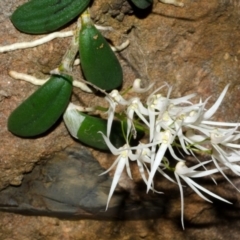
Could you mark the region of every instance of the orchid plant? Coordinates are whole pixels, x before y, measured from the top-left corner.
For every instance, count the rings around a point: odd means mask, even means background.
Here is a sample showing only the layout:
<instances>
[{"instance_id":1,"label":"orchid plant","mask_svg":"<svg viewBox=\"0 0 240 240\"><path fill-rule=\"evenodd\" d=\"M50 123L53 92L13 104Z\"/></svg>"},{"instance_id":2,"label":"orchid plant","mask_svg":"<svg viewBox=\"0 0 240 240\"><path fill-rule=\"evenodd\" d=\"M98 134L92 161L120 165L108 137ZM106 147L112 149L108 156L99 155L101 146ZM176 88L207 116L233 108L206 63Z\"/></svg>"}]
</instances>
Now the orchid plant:
<instances>
[{"instance_id":1,"label":"orchid plant","mask_svg":"<svg viewBox=\"0 0 240 240\"><path fill-rule=\"evenodd\" d=\"M121 178L122 172L126 169L127 174L132 180L131 166L130 162L135 162L138 167L141 176L146 186L147 192L152 191L160 193L154 186L154 178L157 173L161 174L170 181L178 185L180 190L181 204L181 221L184 229L184 203L183 184L186 184L202 198L207 201L211 202L203 193L228 203L230 202L212 192L198 184L192 179L209 176L215 173L220 173L236 188L224 172L227 168L237 175L240 175L240 167L238 163L240 160L240 146L238 143L240 136L238 129L239 123L218 122L211 120L220 106L228 89L229 85L225 87L216 102L208 109L206 108L209 98L204 101L201 99L196 103L190 101L197 95L193 94L178 98L171 98L172 87L165 83L164 85L151 92L146 100L142 101L138 95L126 100L126 94L121 94L118 90L114 89L109 93L102 91L105 95L105 99L109 106L106 110L107 115L106 126L106 132L100 131L96 134L101 134L103 139L111 153L116 156L116 159L110 168L102 174L104 174L115 168L115 171L106 206L108 207L110 201L116 187ZM97 109L93 107L80 107L70 103L64 114L64 121L71 135L76 138L82 121L84 121L84 117L76 112L92 112ZM0 52L6 52L18 49L34 47L45 43L57 37L67 37L74 36L74 31L67 32L55 32L33 42L21 43L0 47ZM121 117L124 116L127 124L126 132L123 133L125 140L124 144L117 148L112 142L110 137L111 133L115 131L113 122L119 117L121 108ZM28 81L34 84L41 85L48 80L40 80L26 74L10 71L10 75L15 78ZM144 93L153 88L154 83L145 88L141 88L141 79L136 79L133 84L131 90L137 94ZM146 135L144 139L136 145L131 145L131 139L137 138L139 125L145 131ZM196 160L196 165L189 167L183 155L176 154L176 149L181 149L186 156L192 155ZM72 67L75 58L76 52L70 54L66 54L63 62ZM73 86L82 88L85 92L91 92L91 88L79 81L73 81ZM160 0L161 2L171 4L182 7L184 4L176 0ZM199 153L202 153L208 156L210 160L202 162L195 155ZM129 41L126 41L123 45L113 49L120 51L128 46ZM212 163L213 168L208 170L205 165ZM169 170L174 173L175 179L168 175ZM166 157L166 152L170 153L171 159ZM166 96L161 92L165 89L167 90ZM80 60L76 60L74 64L79 64ZM93 87L94 85L86 82L83 82ZM94 88L101 91L100 88Z\"/></svg>"}]
</instances>

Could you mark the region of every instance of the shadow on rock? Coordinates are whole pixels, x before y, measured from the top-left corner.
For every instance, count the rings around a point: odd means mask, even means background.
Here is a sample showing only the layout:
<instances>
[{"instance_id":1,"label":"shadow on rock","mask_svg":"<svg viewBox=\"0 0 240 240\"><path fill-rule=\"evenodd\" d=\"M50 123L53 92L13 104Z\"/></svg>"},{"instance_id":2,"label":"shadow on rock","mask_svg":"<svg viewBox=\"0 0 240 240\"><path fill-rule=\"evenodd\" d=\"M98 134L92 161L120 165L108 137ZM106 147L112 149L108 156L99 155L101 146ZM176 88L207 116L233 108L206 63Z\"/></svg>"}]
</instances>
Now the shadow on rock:
<instances>
[{"instance_id":1,"label":"shadow on rock","mask_svg":"<svg viewBox=\"0 0 240 240\"><path fill-rule=\"evenodd\" d=\"M108 210L105 210L108 196L112 180L108 174L98 176L105 171L86 149L78 147L73 147L65 150L57 154L51 159L49 159L42 164L35 167L33 171L25 176L21 186L17 187L10 186L0 192L0 210L3 211L18 213L26 215L43 215L71 219L126 219L141 219L158 218L162 212L162 206L159 200L140 197L137 201L131 198L129 193L125 191L116 191L111 199Z\"/></svg>"}]
</instances>

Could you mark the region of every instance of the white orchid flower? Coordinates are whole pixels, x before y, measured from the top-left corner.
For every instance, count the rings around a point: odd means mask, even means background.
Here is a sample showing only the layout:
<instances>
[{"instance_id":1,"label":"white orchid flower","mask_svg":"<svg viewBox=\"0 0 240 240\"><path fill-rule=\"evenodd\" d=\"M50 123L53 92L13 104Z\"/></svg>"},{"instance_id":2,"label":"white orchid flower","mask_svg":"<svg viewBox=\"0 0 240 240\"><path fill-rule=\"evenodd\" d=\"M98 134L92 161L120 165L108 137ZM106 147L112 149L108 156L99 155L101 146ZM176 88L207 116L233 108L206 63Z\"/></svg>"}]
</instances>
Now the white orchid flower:
<instances>
[{"instance_id":1,"label":"white orchid flower","mask_svg":"<svg viewBox=\"0 0 240 240\"><path fill-rule=\"evenodd\" d=\"M121 95L118 90L114 90L105 97L109 104L110 105L107 113L108 113L107 131L107 135L108 137L110 136L112 124L114 117L117 105L127 105L130 103L124 99Z\"/></svg>"},{"instance_id":2,"label":"white orchid flower","mask_svg":"<svg viewBox=\"0 0 240 240\"><path fill-rule=\"evenodd\" d=\"M167 130L163 132L159 132L159 133L155 140L157 141L153 141L154 149L155 150L156 145L159 145L159 148L156 154L151 154L154 156L154 160L153 162L151 157L151 161L152 163L151 166L151 171L148 179L147 186L147 193L152 185L153 179L157 170L160 165L163 158L167 150L168 149L169 149L171 154L172 154L172 149L171 145L174 139L173 135L172 134L169 130ZM175 154L173 154L174 156L175 158Z\"/></svg>"},{"instance_id":3,"label":"white orchid flower","mask_svg":"<svg viewBox=\"0 0 240 240\"><path fill-rule=\"evenodd\" d=\"M133 121L134 115L135 114L139 117L146 126L149 127L149 124L145 117L142 115L148 115L148 110L144 107L139 98L134 98L130 100L130 103L127 109L127 139L128 139L130 131L133 129L135 129Z\"/></svg>"},{"instance_id":4,"label":"white orchid flower","mask_svg":"<svg viewBox=\"0 0 240 240\"><path fill-rule=\"evenodd\" d=\"M183 110L184 108L186 112L186 106L185 108L177 106L178 105L186 104L190 105L194 105L192 103L188 101L190 99L196 95L197 94L191 94L184 97L179 98L175 99L170 99L170 95L172 90L172 87L171 87L166 84L159 88L150 95L147 100L147 103L149 114L148 113L149 119L150 128L149 131L149 137L150 143L153 139L154 130L156 123L156 115L157 117L157 121L161 120L161 124L164 128L165 129L174 121L181 115L181 117L184 113ZM168 90L167 97L162 96L162 94L157 93L159 90L167 86ZM196 109L196 105L194 109L194 107L190 106L190 110ZM172 122L167 122L169 120Z\"/></svg>"},{"instance_id":5,"label":"white orchid flower","mask_svg":"<svg viewBox=\"0 0 240 240\"><path fill-rule=\"evenodd\" d=\"M117 149L112 146L108 137L103 136L113 154L119 155L109 170L116 166L116 169L109 195L107 207L121 174L125 167L129 177L131 178L131 174L129 161L136 161L141 176L147 187L147 191L152 190L156 192L153 182L156 172L160 173L170 181L179 185L181 200L181 220L184 229L183 216L184 204L181 180L185 181L200 197L207 201L212 202L202 193L205 193L222 201L229 202L196 183L192 179L211 175L215 173L219 172L236 188L232 182L225 175L224 170L231 169L235 174L240 175L240 165L238 165L240 158L240 146L238 143L240 138L239 125L238 123L215 122L210 120L219 108L228 89L229 85L226 86L214 104L207 110L206 107L209 97L204 102L200 99L198 103L194 104L190 101L197 94L191 94L183 97L171 99L170 95L173 88L166 84L156 90L147 98L146 105L137 97L126 101L115 89L108 100L110 104L108 124L108 134L110 132L115 110L117 105L122 105L126 107L127 117L127 136L135 129L134 122L136 117L142 121L142 122L149 131L149 141L146 143L141 143L135 147L130 146L127 142L122 148ZM173 145L180 146L184 153L189 155L192 154L199 163L195 166L188 168L183 160L175 154ZM174 172L177 182L167 175L164 169L168 168L167 160L165 156L166 151L169 151L173 159L178 161ZM201 152L211 155L211 161L201 162L195 154ZM215 163L215 168L208 170L205 165L211 162ZM148 89L140 89L140 81L136 81L134 88L144 91ZM165 87L169 88L165 97L159 91ZM203 171L195 171L199 167L203 167ZM134 155L132 151L136 151Z\"/></svg>"},{"instance_id":6,"label":"white orchid flower","mask_svg":"<svg viewBox=\"0 0 240 240\"><path fill-rule=\"evenodd\" d=\"M212 161L210 160L211 161L206 161L195 166L188 168L185 163L184 161L178 162L175 168L175 169L174 173L178 183L180 191L181 201L181 219L183 230L184 228L184 218L183 220L184 212L184 206L183 191L180 179L181 178L202 198L207 201L212 203L212 201L205 197L199 190L200 190L208 194L213 197L230 204L232 203L223 198L215 194L193 181L191 178L197 178L206 176L219 172L219 170L218 169L214 169L203 171L195 171L195 169L204 165Z\"/></svg>"},{"instance_id":7,"label":"white orchid flower","mask_svg":"<svg viewBox=\"0 0 240 240\"><path fill-rule=\"evenodd\" d=\"M137 159L136 159L139 171L142 178L146 185L147 185L147 176L149 176L150 172L149 168L146 165L151 163L150 155L151 157L151 150L142 143L139 143L138 147L136 151ZM162 193L155 190L154 187L153 182L150 188L153 191L158 193Z\"/></svg>"},{"instance_id":8,"label":"white orchid flower","mask_svg":"<svg viewBox=\"0 0 240 240\"><path fill-rule=\"evenodd\" d=\"M147 177L148 175L149 177L150 171L147 165L148 164L152 165L151 164L151 150L145 145L147 144L140 143L139 144L136 148L137 148L136 151L137 159L136 159L139 170L140 173L142 178L146 185L147 185ZM154 189L154 185L152 181L150 188L153 192L159 193L163 193ZM147 176L146 175L147 173Z\"/></svg>"},{"instance_id":9,"label":"white orchid flower","mask_svg":"<svg viewBox=\"0 0 240 240\"><path fill-rule=\"evenodd\" d=\"M118 155L118 157L117 158L109 169L101 174L101 175L106 173L108 172L116 166L116 168L113 179L108 198L106 208L107 209L112 196L122 173L124 169L125 166L128 176L132 179L131 171L130 168L129 163L129 159L133 161L137 159L137 155L133 154L131 149L129 145L127 144L119 148L118 149L114 147L108 138L101 132L99 132L103 137L110 150L114 155Z\"/></svg>"},{"instance_id":10,"label":"white orchid flower","mask_svg":"<svg viewBox=\"0 0 240 240\"><path fill-rule=\"evenodd\" d=\"M240 148L240 146L239 144L235 144L232 142L235 142L239 140L240 138L240 134L237 133L239 133L237 130L238 126L234 127L236 128L230 129L223 129L217 128L213 131L210 133L211 143L215 145L216 144L220 144L227 147L234 148Z\"/></svg>"},{"instance_id":11,"label":"white orchid flower","mask_svg":"<svg viewBox=\"0 0 240 240\"><path fill-rule=\"evenodd\" d=\"M212 147L212 159L214 163L219 170L222 174L230 183L233 187L239 191L240 191L224 173L219 165L219 163L223 165L228 167L230 169L236 174L240 176L239 167L237 164L233 163L232 164L232 160L234 155L235 163L237 158L239 162L239 156L236 155L237 152L239 154L240 145L238 144L237 143L240 137L240 135L237 130L236 132L237 127L236 127L232 129L213 129L215 130L210 133L210 139Z\"/></svg>"}]
</instances>

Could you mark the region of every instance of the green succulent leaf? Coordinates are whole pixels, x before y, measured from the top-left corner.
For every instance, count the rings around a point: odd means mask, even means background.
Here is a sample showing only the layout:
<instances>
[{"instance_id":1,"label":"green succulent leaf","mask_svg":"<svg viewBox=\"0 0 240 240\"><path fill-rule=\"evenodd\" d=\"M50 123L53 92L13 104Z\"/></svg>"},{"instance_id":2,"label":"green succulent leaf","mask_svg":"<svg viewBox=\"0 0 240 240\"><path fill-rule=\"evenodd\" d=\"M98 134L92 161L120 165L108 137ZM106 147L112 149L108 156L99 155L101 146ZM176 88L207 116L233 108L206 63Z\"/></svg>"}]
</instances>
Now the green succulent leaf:
<instances>
[{"instance_id":1,"label":"green succulent leaf","mask_svg":"<svg viewBox=\"0 0 240 240\"><path fill-rule=\"evenodd\" d=\"M99 132L102 132L105 136L107 132L107 120L99 117L93 116L80 112L73 108L68 108L64 114L64 121L71 135L79 140L83 143L87 145L96 149L102 150L109 151L109 149L102 136ZM115 119L112 124L110 139L111 143L117 148L123 146L126 142L124 135L126 135L127 131L127 125L125 121L122 122ZM135 140L130 142L132 145L144 136L144 131L137 128L137 139L133 139Z\"/></svg>"},{"instance_id":2,"label":"green succulent leaf","mask_svg":"<svg viewBox=\"0 0 240 240\"><path fill-rule=\"evenodd\" d=\"M141 9L145 9L149 7L153 4L153 0L131 0L132 3L137 7Z\"/></svg>"},{"instance_id":3,"label":"green succulent leaf","mask_svg":"<svg viewBox=\"0 0 240 240\"><path fill-rule=\"evenodd\" d=\"M81 63L82 70L87 81L88 81L100 88L109 91L117 88L122 85L123 78L123 74L121 66L117 58L106 40L89 19L89 18L85 13L82 17L82 27L80 31L79 38L79 48Z\"/></svg>"},{"instance_id":4,"label":"green succulent leaf","mask_svg":"<svg viewBox=\"0 0 240 240\"><path fill-rule=\"evenodd\" d=\"M11 114L8 119L8 130L12 132L12 133L21 137L31 137L36 136L45 132L56 123L56 122L65 110L69 102L70 97L72 92L72 77L68 75L52 75L50 79L14 110Z\"/></svg>"},{"instance_id":5,"label":"green succulent leaf","mask_svg":"<svg viewBox=\"0 0 240 240\"><path fill-rule=\"evenodd\" d=\"M52 32L62 27L69 22L79 15L89 6L90 0L31 0L17 8L11 17L11 20L14 26L19 30L26 33L37 34L41 34L45 33Z\"/></svg>"}]
</instances>

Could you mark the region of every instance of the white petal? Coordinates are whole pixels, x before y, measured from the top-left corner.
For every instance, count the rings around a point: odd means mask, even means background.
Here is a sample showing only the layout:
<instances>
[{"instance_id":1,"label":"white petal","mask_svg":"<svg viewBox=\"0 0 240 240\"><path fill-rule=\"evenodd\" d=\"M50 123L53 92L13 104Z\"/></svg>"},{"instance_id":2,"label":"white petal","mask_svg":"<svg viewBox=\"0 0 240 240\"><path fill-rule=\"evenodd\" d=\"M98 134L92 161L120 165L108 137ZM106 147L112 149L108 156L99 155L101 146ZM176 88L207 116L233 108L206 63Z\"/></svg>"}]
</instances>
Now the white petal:
<instances>
[{"instance_id":1,"label":"white petal","mask_svg":"<svg viewBox=\"0 0 240 240\"><path fill-rule=\"evenodd\" d=\"M125 165L126 161L126 159L124 158L120 158L116 169L114 175L110 190L107 202L106 209L107 209L111 198L116 187L121 175Z\"/></svg>"},{"instance_id":2,"label":"white petal","mask_svg":"<svg viewBox=\"0 0 240 240\"><path fill-rule=\"evenodd\" d=\"M147 179L145 175L144 167L145 166L146 170L149 176L149 171L145 164L144 165L144 166L143 167L143 163L141 161L137 161L138 167L139 167L139 171L143 180L147 186ZM162 192L156 191L154 188L153 182L152 185L150 188L153 192L155 192L159 194L162 194Z\"/></svg>"},{"instance_id":3,"label":"white petal","mask_svg":"<svg viewBox=\"0 0 240 240\"><path fill-rule=\"evenodd\" d=\"M240 145L238 144L227 143L225 144L224 145L230 148L235 148L239 149L240 147Z\"/></svg>"},{"instance_id":4,"label":"white petal","mask_svg":"<svg viewBox=\"0 0 240 240\"><path fill-rule=\"evenodd\" d=\"M219 172L219 170L215 168L216 169L212 169L204 171L197 171L191 172L185 175L192 178L197 178L206 176Z\"/></svg>"},{"instance_id":5,"label":"white petal","mask_svg":"<svg viewBox=\"0 0 240 240\"><path fill-rule=\"evenodd\" d=\"M104 139L104 140L111 152L115 155L119 155L120 153L119 149L115 148L112 143L111 143L109 138L106 137L103 133L99 131L98 133L100 133Z\"/></svg>"},{"instance_id":6,"label":"white petal","mask_svg":"<svg viewBox=\"0 0 240 240\"><path fill-rule=\"evenodd\" d=\"M222 169L219 165L215 158L214 157L213 155L212 157L213 161L215 165L219 171L231 185L239 192L240 192L240 191L233 183L224 173L222 170Z\"/></svg>"},{"instance_id":7,"label":"white petal","mask_svg":"<svg viewBox=\"0 0 240 240\"><path fill-rule=\"evenodd\" d=\"M126 159L125 163L126 161L126 170L128 175L131 180L132 178L132 176L130 167L128 159Z\"/></svg>"},{"instance_id":8,"label":"white petal","mask_svg":"<svg viewBox=\"0 0 240 240\"><path fill-rule=\"evenodd\" d=\"M118 163L120 158L122 157L120 156L118 156L116 160L114 162L107 170L100 174L98 175L100 176L105 174L112 170L116 165Z\"/></svg>"},{"instance_id":9,"label":"white petal","mask_svg":"<svg viewBox=\"0 0 240 240\"><path fill-rule=\"evenodd\" d=\"M206 189L197 184L189 178L188 177L180 176L189 186L190 187L202 198L207 201L211 203L212 203L212 201L205 197L197 188L197 187L199 188L201 187L204 192L203 188L204 189L206 190Z\"/></svg>"},{"instance_id":10,"label":"white petal","mask_svg":"<svg viewBox=\"0 0 240 240\"><path fill-rule=\"evenodd\" d=\"M139 110L136 110L135 112L140 119L144 122L147 127L149 127L149 125L148 121L147 121Z\"/></svg>"},{"instance_id":11,"label":"white petal","mask_svg":"<svg viewBox=\"0 0 240 240\"><path fill-rule=\"evenodd\" d=\"M183 229L185 229L184 226L184 200L183 191L182 187L181 182L178 175L176 175L178 174L174 172L175 176L176 177L180 192L181 202L181 221Z\"/></svg>"},{"instance_id":12,"label":"white petal","mask_svg":"<svg viewBox=\"0 0 240 240\"><path fill-rule=\"evenodd\" d=\"M154 177L157 170L168 147L168 144L161 144L157 153L152 167L151 170L148 181L147 188L147 192L148 192L151 186L153 180L153 176Z\"/></svg>"},{"instance_id":13,"label":"white petal","mask_svg":"<svg viewBox=\"0 0 240 240\"><path fill-rule=\"evenodd\" d=\"M172 147L172 145L169 145L168 148L172 157L175 159L179 161L184 161L176 155Z\"/></svg>"},{"instance_id":14,"label":"white petal","mask_svg":"<svg viewBox=\"0 0 240 240\"><path fill-rule=\"evenodd\" d=\"M170 181L174 183L177 183L169 176L159 167L158 166L158 170L157 168L158 172L159 172L166 178Z\"/></svg>"},{"instance_id":15,"label":"white petal","mask_svg":"<svg viewBox=\"0 0 240 240\"><path fill-rule=\"evenodd\" d=\"M210 125L218 126L229 127L234 127L239 126L239 123L235 123L221 122L207 121L206 120L202 121L203 124Z\"/></svg>"},{"instance_id":16,"label":"white petal","mask_svg":"<svg viewBox=\"0 0 240 240\"><path fill-rule=\"evenodd\" d=\"M196 96L195 92L194 94L190 94L186 96L174 99L171 99L171 103L175 105L180 104L181 104L189 99L190 99Z\"/></svg>"},{"instance_id":17,"label":"white petal","mask_svg":"<svg viewBox=\"0 0 240 240\"><path fill-rule=\"evenodd\" d=\"M134 126L133 121L134 109L132 109L131 107L127 109L127 139L128 139L130 132L133 126Z\"/></svg>"},{"instance_id":18,"label":"white petal","mask_svg":"<svg viewBox=\"0 0 240 240\"><path fill-rule=\"evenodd\" d=\"M201 162L198 164L189 168L189 171L191 171L197 168L202 167L207 164L213 161L211 160L206 160L208 161Z\"/></svg>"},{"instance_id":19,"label":"white petal","mask_svg":"<svg viewBox=\"0 0 240 240\"><path fill-rule=\"evenodd\" d=\"M148 98L147 100L147 104L149 107L152 103L153 96L154 96L156 92L157 92L163 88L167 86L169 86L165 83L164 85L158 88L153 92L152 93Z\"/></svg>"},{"instance_id":20,"label":"white petal","mask_svg":"<svg viewBox=\"0 0 240 240\"><path fill-rule=\"evenodd\" d=\"M206 136L197 134L194 134L196 133L192 130L194 129L189 128L185 133L186 138L190 140L191 140L192 143L196 143L206 141Z\"/></svg>"},{"instance_id":21,"label":"white petal","mask_svg":"<svg viewBox=\"0 0 240 240\"><path fill-rule=\"evenodd\" d=\"M149 107L148 107L149 123L149 141L150 143L153 139L154 132L155 128L155 115L158 114L154 111Z\"/></svg>"},{"instance_id":22,"label":"white petal","mask_svg":"<svg viewBox=\"0 0 240 240\"><path fill-rule=\"evenodd\" d=\"M111 132L112 123L114 118L115 108L116 108L116 104L112 99L107 96L107 97L104 98L109 102L110 106L108 110L108 114L107 127L107 137L109 137Z\"/></svg>"},{"instance_id":23,"label":"white petal","mask_svg":"<svg viewBox=\"0 0 240 240\"><path fill-rule=\"evenodd\" d=\"M148 116L149 114L148 109L144 107L144 106L140 100L139 98L138 103L138 108L141 113L142 114Z\"/></svg>"},{"instance_id":24,"label":"white petal","mask_svg":"<svg viewBox=\"0 0 240 240\"><path fill-rule=\"evenodd\" d=\"M188 155L190 154L185 145L184 137L183 134L182 130L181 126L182 127L179 123L179 122L176 121L174 124L176 132L176 136L177 135L180 142L182 148L184 152Z\"/></svg>"},{"instance_id":25,"label":"white petal","mask_svg":"<svg viewBox=\"0 0 240 240\"><path fill-rule=\"evenodd\" d=\"M189 178L188 179L188 180L190 183L191 184L203 191L208 194L215 198L230 204L232 204L232 203L221 197L215 194L203 187L193 181ZM204 199L206 200L205 196ZM211 202L210 199L209 201Z\"/></svg>"},{"instance_id":26,"label":"white petal","mask_svg":"<svg viewBox=\"0 0 240 240\"><path fill-rule=\"evenodd\" d=\"M205 112L204 114L204 118L205 120L211 118L215 113L219 107L223 99L224 98L229 86L229 83L224 89L217 100L210 109Z\"/></svg>"}]
</instances>

